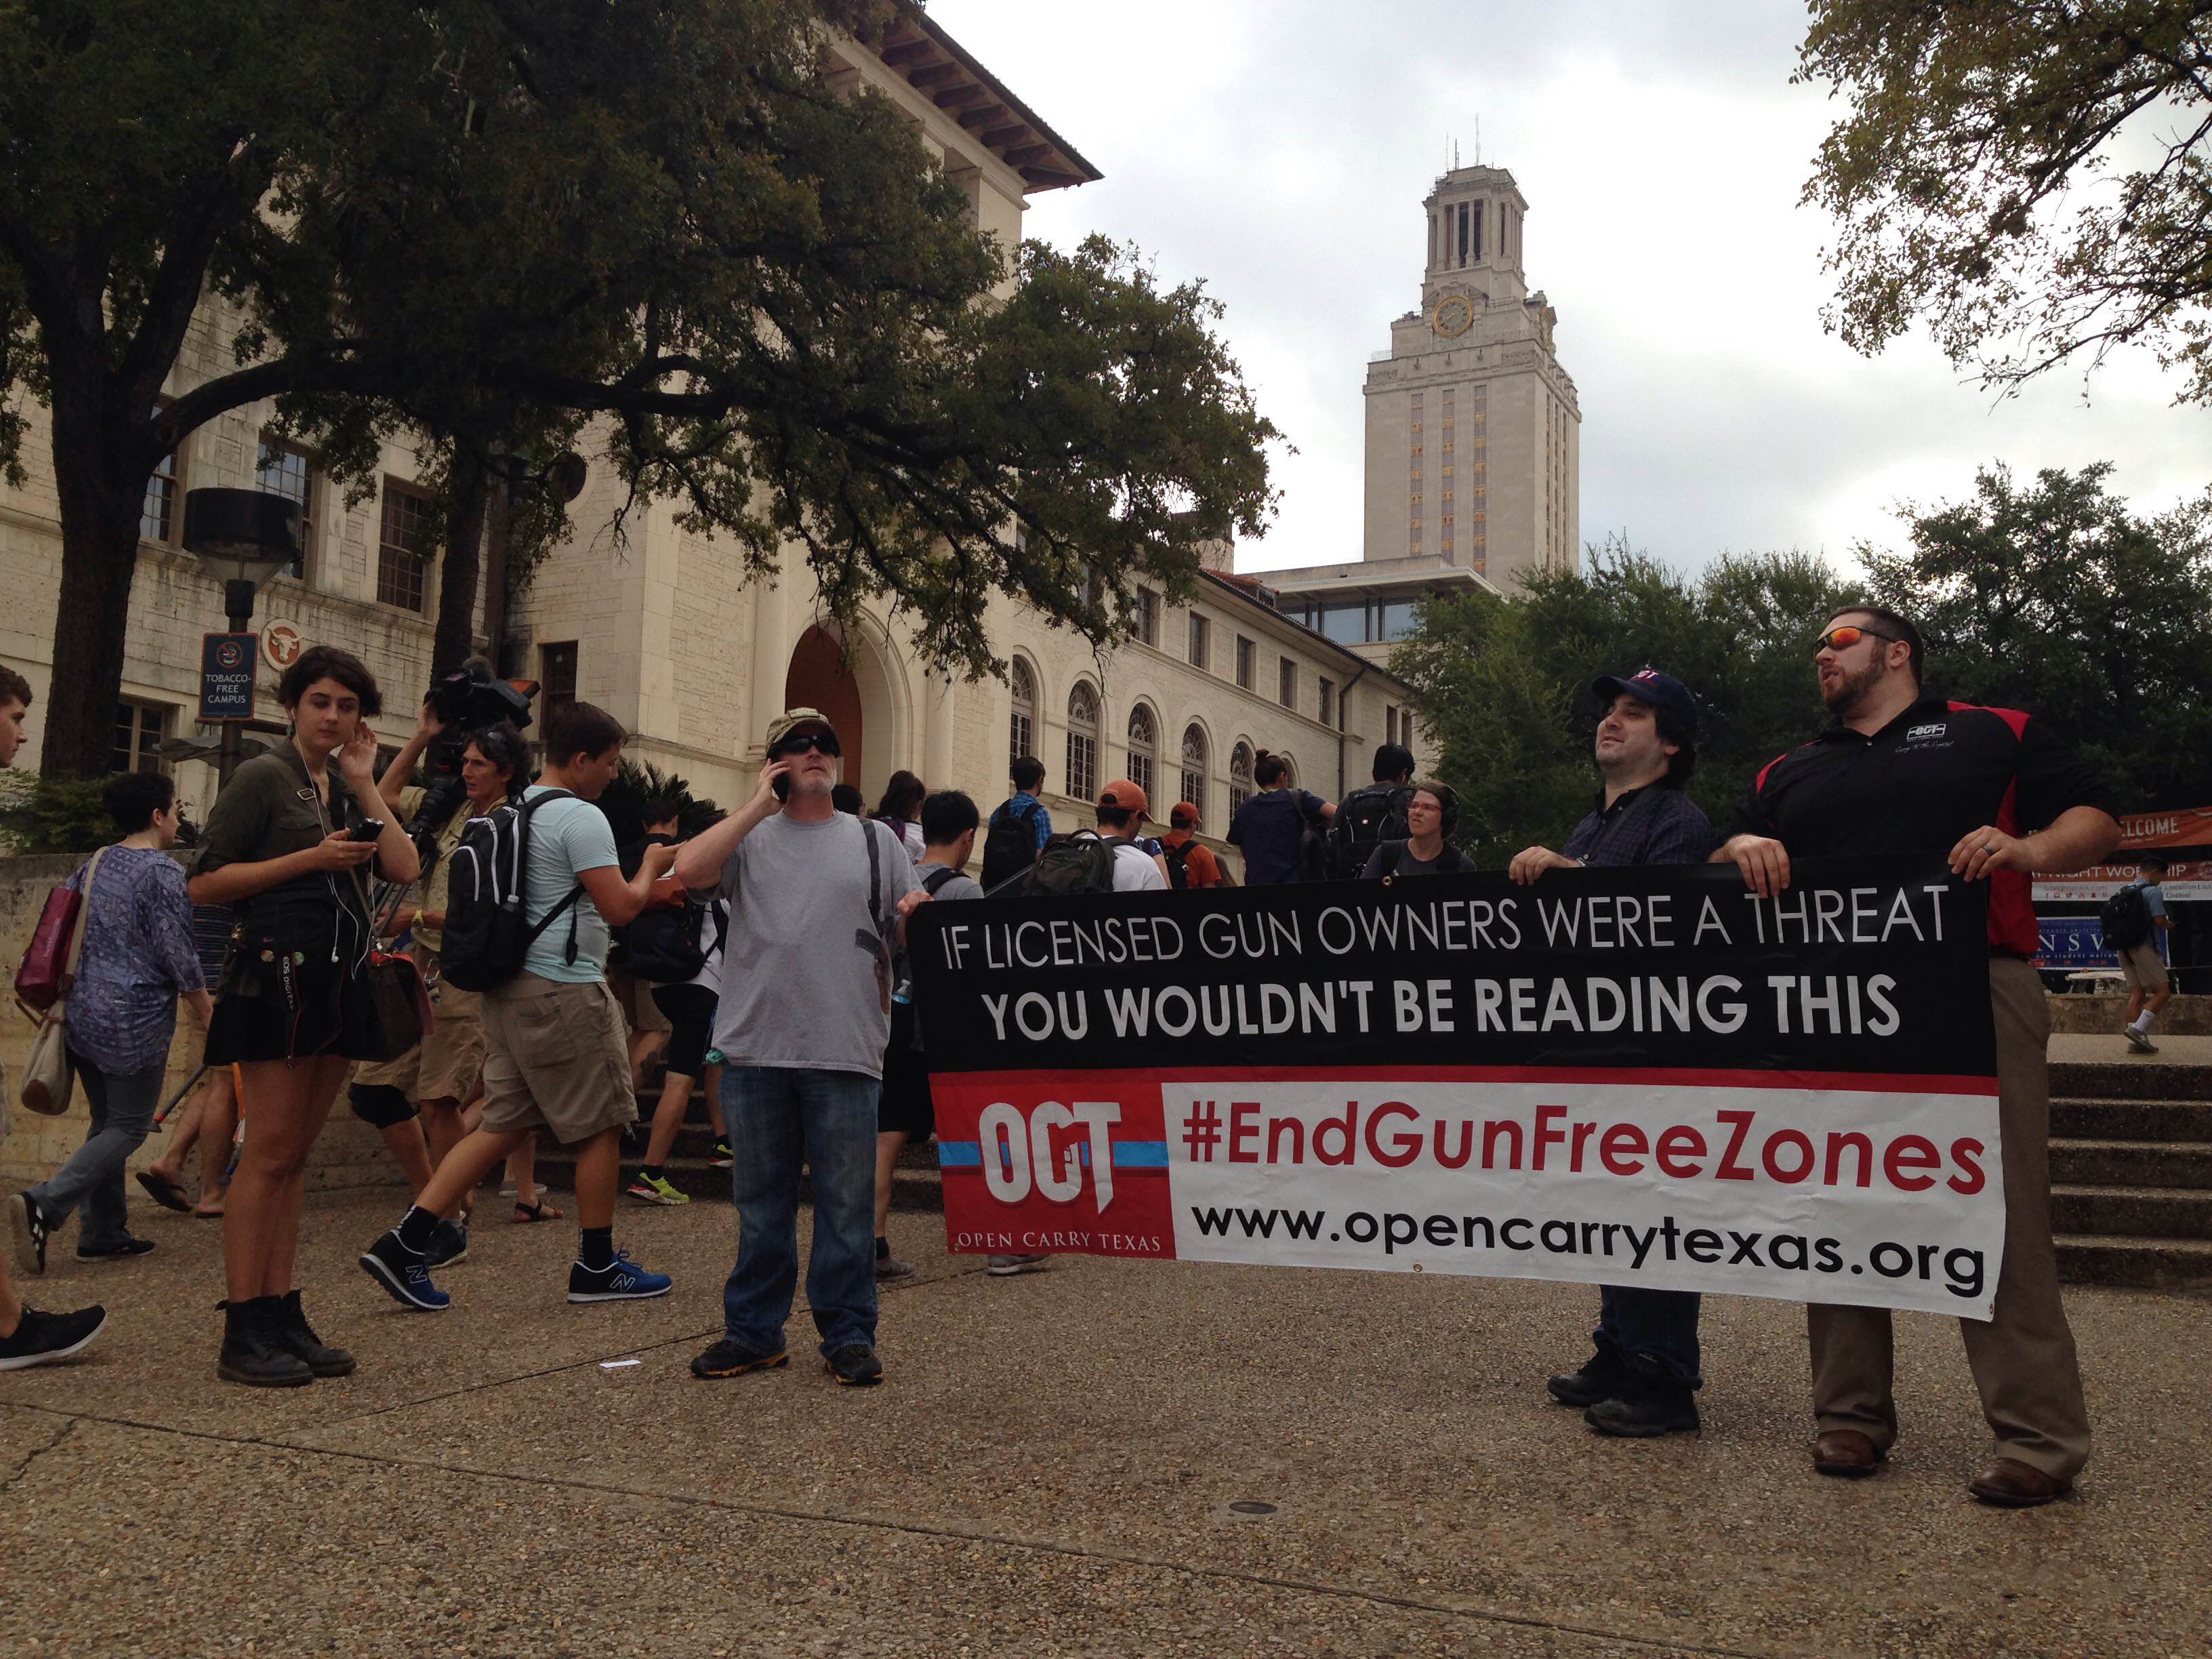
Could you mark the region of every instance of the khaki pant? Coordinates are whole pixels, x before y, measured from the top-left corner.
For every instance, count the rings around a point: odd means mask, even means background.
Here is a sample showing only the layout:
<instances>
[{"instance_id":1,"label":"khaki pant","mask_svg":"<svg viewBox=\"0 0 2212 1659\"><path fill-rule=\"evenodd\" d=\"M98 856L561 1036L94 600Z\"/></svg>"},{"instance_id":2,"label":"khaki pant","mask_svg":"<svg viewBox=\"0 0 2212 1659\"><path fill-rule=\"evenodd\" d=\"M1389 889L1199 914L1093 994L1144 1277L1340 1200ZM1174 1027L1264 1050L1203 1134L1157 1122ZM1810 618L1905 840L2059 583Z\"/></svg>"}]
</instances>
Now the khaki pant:
<instances>
[{"instance_id":1,"label":"khaki pant","mask_svg":"<svg viewBox=\"0 0 2212 1659\"><path fill-rule=\"evenodd\" d=\"M2039 975L2017 958L1992 958L1989 973L1996 1031L2006 1231L1991 1321L1960 1320L1966 1356L1999 1455L2013 1458L2062 1481L2072 1481L2088 1460L2091 1435L2074 1342L2061 1302L2050 1218L2048 1042L2049 1015ZM1816 1304L1808 1310L1816 1431L1856 1430L1886 1450L1897 1438L1892 1316L1889 1310Z\"/></svg>"}]
</instances>

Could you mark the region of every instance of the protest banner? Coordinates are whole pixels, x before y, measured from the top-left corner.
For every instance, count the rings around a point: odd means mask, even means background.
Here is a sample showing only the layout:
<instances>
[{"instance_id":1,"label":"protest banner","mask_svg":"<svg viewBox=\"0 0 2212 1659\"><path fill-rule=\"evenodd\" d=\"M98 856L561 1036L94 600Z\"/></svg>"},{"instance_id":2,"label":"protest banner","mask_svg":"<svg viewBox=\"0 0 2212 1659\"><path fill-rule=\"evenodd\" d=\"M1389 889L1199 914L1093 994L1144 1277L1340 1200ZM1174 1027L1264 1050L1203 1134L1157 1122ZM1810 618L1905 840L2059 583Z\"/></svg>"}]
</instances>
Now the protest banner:
<instances>
[{"instance_id":1,"label":"protest banner","mask_svg":"<svg viewBox=\"0 0 2212 1659\"><path fill-rule=\"evenodd\" d=\"M1957 883L1939 862L1890 859L1802 861L1786 893L1761 900L1725 866L1554 872L1528 889L1497 875L921 906L908 925L939 1141L949 1244L957 1251L1045 1251L1618 1283L1990 1316L2004 1223L1983 889Z\"/></svg>"}]
</instances>

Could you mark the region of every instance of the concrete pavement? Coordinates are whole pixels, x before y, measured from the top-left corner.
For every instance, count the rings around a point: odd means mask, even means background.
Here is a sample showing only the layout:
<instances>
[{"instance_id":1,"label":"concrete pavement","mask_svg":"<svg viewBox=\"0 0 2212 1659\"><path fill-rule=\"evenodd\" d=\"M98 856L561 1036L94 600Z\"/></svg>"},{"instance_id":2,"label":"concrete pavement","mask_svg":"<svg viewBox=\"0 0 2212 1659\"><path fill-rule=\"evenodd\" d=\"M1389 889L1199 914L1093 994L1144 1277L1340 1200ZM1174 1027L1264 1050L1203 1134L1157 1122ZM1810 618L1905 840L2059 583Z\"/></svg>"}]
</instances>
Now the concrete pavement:
<instances>
[{"instance_id":1,"label":"concrete pavement","mask_svg":"<svg viewBox=\"0 0 2212 1659\"><path fill-rule=\"evenodd\" d=\"M2079 1496L2040 1512L1996 1513L1964 1496L1986 1443L1954 1327L1932 1316L1899 1316L1900 1449L1878 1479L1844 1484L1809 1472L1802 1314L1791 1304L1710 1298L1704 1437L1635 1445L1600 1440L1541 1395L1543 1375L1583 1358L1595 1292L1528 1282L1061 1259L1048 1273L1000 1281L944 1253L933 1218L895 1217L897 1246L924 1273L884 1298L884 1388L842 1391L820 1371L801 1313L789 1370L714 1384L692 1380L685 1362L715 1334L734 1226L723 1205L623 1212L617 1240L678 1281L661 1302L573 1309L562 1300L571 1227L479 1227L444 1315L402 1312L352 1266L352 1254L397 1212L392 1193L311 1197L304 1272L311 1314L362 1362L354 1378L264 1394L216 1382L217 1230L134 1206L134 1223L161 1248L137 1263L76 1264L62 1245L34 1304L107 1303L112 1326L81 1362L0 1376L0 1624L15 1651L43 1655L988 1655L1270 1654L2170 1656L2207 1652L2212 1551L2212 1299L2114 1291L2070 1291L2100 1443Z\"/></svg>"}]
</instances>

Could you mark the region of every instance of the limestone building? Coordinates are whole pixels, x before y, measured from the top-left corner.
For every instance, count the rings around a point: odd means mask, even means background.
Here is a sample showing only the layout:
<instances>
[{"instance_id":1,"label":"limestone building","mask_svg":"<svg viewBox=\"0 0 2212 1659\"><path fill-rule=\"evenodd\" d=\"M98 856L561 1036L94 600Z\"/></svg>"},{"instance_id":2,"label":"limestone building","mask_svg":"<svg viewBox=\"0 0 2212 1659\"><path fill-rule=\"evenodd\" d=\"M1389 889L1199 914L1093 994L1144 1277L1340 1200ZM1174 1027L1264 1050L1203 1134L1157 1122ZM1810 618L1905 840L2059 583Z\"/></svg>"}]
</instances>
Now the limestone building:
<instances>
[{"instance_id":1,"label":"limestone building","mask_svg":"<svg viewBox=\"0 0 2212 1659\"><path fill-rule=\"evenodd\" d=\"M1269 573L1287 611L1378 663L1411 625L1413 601L1431 590L1484 587L1510 593L1521 572L1541 567L1579 568L1579 407L1574 386L1554 353L1556 313L1541 292L1529 291L1522 258L1527 204L1509 170L1474 165L1440 176L1423 204L1424 267L1419 306L1391 323L1389 348L1370 361L1365 380L1364 508L1360 561Z\"/></svg>"},{"instance_id":2,"label":"limestone building","mask_svg":"<svg viewBox=\"0 0 2212 1659\"><path fill-rule=\"evenodd\" d=\"M1047 763L1047 801L1061 827L1090 822L1089 804L1106 780L1133 775L1159 807L1188 798L1217 836L1252 783L1253 757L1261 747L1285 755L1301 783L1330 797L1368 778L1373 746L1400 732L1407 694L1376 665L1276 610L1261 584L1231 574L1226 546L1214 548L1196 596L1187 605L1140 594L1139 638L1105 658L1009 600L993 601L988 632L1012 663L1008 682L950 683L917 658L906 629L878 607L847 631L823 621L803 556L789 547L775 585L744 581L735 547L679 528L672 507L632 515L626 544L617 548L605 529L621 494L611 468L594 464L571 514L578 529L517 597L499 652L507 672L543 683L543 703L576 697L605 706L635 734L629 753L685 776L697 793L733 805L750 793L766 720L786 705L812 704L830 712L846 741L846 774L872 801L896 769L971 793L986 808L1005 796L1010 755L1030 750ZM387 695L382 738L402 742L428 680L439 564L431 513L410 453L392 447L370 497L349 505L320 473L315 456L273 437L268 406L236 410L194 433L149 485L114 757L117 768L173 766L191 815L203 818L215 788L211 768L161 756L164 740L210 736L195 720L200 636L223 626L220 592L180 547L183 492L203 485L254 486L294 495L305 507L304 559L263 592L254 623L264 636L259 730L282 732L273 690L280 661L307 642L341 643L366 657ZM1011 247L1019 240L1027 194L1095 180L1097 171L916 6L870 45L839 37L826 46L834 84L871 88L892 100L969 198L976 224ZM32 408L26 488L0 487L0 554L14 601L0 618L0 657L25 673L46 699L61 543L44 411ZM211 299L204 305L168 391L172 396L229 368L236 318Z\"/></svg>"}]
</instances>

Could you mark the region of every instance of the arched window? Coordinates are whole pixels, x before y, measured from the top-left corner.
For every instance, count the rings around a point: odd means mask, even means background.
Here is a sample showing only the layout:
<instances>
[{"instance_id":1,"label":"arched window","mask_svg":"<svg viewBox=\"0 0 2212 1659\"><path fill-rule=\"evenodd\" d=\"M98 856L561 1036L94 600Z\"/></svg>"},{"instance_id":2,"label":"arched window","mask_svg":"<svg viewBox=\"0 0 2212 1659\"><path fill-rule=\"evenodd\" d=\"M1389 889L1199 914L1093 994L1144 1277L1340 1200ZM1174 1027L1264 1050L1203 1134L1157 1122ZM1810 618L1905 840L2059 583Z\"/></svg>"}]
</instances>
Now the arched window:
<instances>
[{"instance_id":1,"label":"arched window","mask_svg":"<svg viewBox=\"0 0 2212 1659\"><path fill-rule=\"evenodd\" d=\"M1066 787L1069 795L1079 800L1094 799L1097 787L1097 767L1099 712L1097 691L1086 682L1078 681L1069 695L1066 750Z\"/></svg>"},{"instance_id":2,"label":"arched window","mask_svg":"<svg viewBox=\"0 0 2212 1659\"><path fill-rule=\"evenodd\" d=\"M1205 817L1206 803L1206 798L1208 772L1208 749L1206 737L1201 728L1194 723L1187 727L1182 739L1181 797L1197 808L1201 819Z\"/></svg>"},{"instance_id":3,"label":"arched window","mask_svg":"<svg viewBox=\"0 0 2212 1659\"><path fill-rule=\"evenodd\" d=\"M1283 764L1285 769L1280 786L1295 790L1300 787L1299 774L1297 763L1292 757L1286 754L1280 754L1277 757Z\"/></svg>"},{"instance_id":4,"label":"arched window","mask_svg":"<svg viewBox=\"0 0 2212 1659\"><path fill-rule=\"evenodd\" d=\"M1230 811L1232 818L1244 802L1255 790L1254 777L1254 754L1249 744L1241 741L1233 747L1230 767Z\"/></svg>"},{"instance_id":5,"label":"arched window","mask_svg":"<svg viewBox=\"0 0 2212 1659\"><path fill-rule=\"evenodd\" d=\"M1132 708L1127 728L1128 776L1150 799L1154 796L1155 767L1158 738L1157 720L1147 705L1139 703Z\"/></svg>"},{"instance_id":6,"label":"arched window","mask_svg":"<svg viewBox=\"0 0 2212 1659\"><path fill-rule=\"evenodd\" d=\"M1010 679L1012 693L1012 711L1010 721L1010 762L1036 752L1033 748L1036 694L1035 678L1027 663L1018 658L1012 661Z\"/></svg>"}]
</instances>

